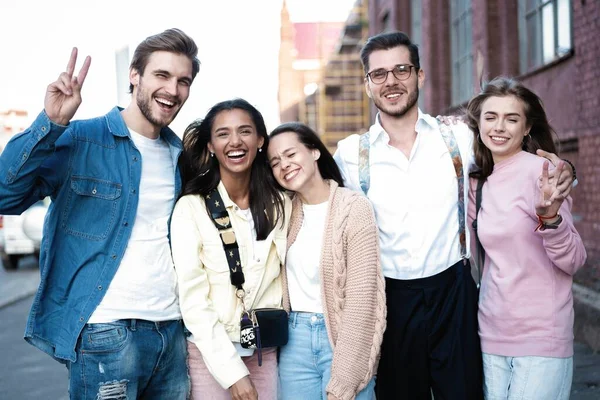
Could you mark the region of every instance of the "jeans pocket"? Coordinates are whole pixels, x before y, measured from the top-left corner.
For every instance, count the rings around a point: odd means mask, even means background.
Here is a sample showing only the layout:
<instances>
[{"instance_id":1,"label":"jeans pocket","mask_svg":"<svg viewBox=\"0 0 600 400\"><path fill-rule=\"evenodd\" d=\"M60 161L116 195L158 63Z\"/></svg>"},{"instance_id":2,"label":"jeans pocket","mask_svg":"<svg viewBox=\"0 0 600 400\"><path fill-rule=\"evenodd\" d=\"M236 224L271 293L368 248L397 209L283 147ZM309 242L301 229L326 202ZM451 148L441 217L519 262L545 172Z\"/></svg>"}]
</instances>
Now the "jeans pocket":
<instances>
[{"instance_id":1,"label":"jeans pocket","mask_svg":"<svg viewBox=\"0 0 600 400\"><path fill-rule=\"evenodd\" d=\"M129 338L130 332L125 326L106 324L94 324L82 334L81 349L83 352L90 353L97 353L118 352L124 348Z\"/></svg>"}]
</instances>

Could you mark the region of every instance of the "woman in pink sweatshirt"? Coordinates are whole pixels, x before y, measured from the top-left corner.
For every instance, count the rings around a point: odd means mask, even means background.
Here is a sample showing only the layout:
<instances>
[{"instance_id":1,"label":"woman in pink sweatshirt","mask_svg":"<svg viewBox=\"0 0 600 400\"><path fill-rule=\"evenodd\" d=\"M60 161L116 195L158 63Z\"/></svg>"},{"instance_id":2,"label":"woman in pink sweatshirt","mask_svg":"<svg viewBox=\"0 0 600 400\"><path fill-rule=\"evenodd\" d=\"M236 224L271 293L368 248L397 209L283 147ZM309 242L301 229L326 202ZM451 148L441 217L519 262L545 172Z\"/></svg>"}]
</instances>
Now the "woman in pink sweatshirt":
<instances>
[{"instance_id":1,"label":"woman in pink sweatshirt","mask_svg":"<svg viewBox=\"0 0 600 400\"><path fill-rule=\"evenodd\" d=\"M470 101L467 108L469 126L476 136L474 142L475 159L479 169L471 174L469 220L476 219L479 238L485 253L478 317L484 364L484 391L486 399L569 399L573 368L573 321L572 276L586 261L586 253L581 239L573 224L571 212L572 199L558 196L555 182L548 180L548 162L534 154L538 148L556 154L552 130L539 97L516 81L506 78L496 78L485 85L481 93ZM476 217L475 193L478 179L483 181L481 207ZM562 161L556 168L563 168Z\"/></svg>"}]
</instances>

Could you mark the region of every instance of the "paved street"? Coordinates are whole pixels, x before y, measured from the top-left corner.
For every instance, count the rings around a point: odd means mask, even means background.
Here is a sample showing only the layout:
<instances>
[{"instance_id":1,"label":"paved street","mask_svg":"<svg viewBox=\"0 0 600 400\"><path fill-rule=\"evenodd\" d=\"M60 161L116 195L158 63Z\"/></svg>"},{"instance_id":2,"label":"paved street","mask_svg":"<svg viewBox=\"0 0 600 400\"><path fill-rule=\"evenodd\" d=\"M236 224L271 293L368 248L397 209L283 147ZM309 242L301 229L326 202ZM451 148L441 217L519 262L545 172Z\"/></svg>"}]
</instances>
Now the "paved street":
<instances>
[{"instance_id":1,"label":"paved street","mask_svg":"<svg viewBox=\"0 0 600 400\"><path fill-rule=\"evenodd\" d=\"M2 361L0 365L0 399L23 400L68 400L67 375L66 368L41 351L37 350L23 340L23 334L29 309L33 298L29 297L0 309L0 318L2 322L0 330L0 352Z\"/></svg>"},{"instance_id":2,"label":"paved street","mask_svg":"<svg viewBox=\"0 0 600 400\"><path fill-rule=\"evenodd\" d=\"M32 295L39 281L39 273L33 259L25 259L21 264L19 270L7 273L0 267L0 339L0 392L0 399L23 400L67 400L67 371L65 367L26 343L22 338L30 306L33 299ZM571 400L600 400L600 354L595 354L585 345L577 343L575 347L575 366L573 387Z\"/></svg>"},{"instance_id":3,"label":"paved street","mask_svg":"<svg viewBox=\"0 0 600 400\"><path fill-rule=\"evenodd\" d=\"M2 262L0 260L0 309L4 306L12 303L18 300L31 296L37 288L40 280L39 275L39 271L36 259L32 256L21 259L17 271L6 272L2 266Z\"/></svg>"}]
</instances>

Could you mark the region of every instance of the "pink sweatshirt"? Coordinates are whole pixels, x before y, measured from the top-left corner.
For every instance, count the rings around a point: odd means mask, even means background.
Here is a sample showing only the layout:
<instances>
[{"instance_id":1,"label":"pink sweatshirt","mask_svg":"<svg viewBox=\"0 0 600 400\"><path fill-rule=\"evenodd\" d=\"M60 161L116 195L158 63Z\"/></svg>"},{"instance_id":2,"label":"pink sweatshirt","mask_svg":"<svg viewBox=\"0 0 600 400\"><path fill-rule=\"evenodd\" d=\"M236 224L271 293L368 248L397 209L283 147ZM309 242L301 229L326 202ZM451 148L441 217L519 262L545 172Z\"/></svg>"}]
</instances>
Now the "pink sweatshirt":
<instances>
[{"instance_id":1,"label":"pink sweatshirt","mask_svg":"<svg viewBox=\"0 0 600 400\"><path fill-rule=\"evenodd\" d=\"M480 294L478 319L482 349L484 353L506 356L524 356L569 357L573 355L573 319L572 276L586 261L586 253L581 239L574 227L570 211L572 202L570 197L563 202L560 210L563 220L556 230L534 231L538 223L534 207L539 198L538 178L541 174L544 159L525 151L495 165L482 190L482 203L478 218L479 236L486 253ZM468 214L470 227L475 214L475 198L476 182L472 181ZM473 253L476 258L476 247L472 245Z\"/></svg>"}]
</instances>

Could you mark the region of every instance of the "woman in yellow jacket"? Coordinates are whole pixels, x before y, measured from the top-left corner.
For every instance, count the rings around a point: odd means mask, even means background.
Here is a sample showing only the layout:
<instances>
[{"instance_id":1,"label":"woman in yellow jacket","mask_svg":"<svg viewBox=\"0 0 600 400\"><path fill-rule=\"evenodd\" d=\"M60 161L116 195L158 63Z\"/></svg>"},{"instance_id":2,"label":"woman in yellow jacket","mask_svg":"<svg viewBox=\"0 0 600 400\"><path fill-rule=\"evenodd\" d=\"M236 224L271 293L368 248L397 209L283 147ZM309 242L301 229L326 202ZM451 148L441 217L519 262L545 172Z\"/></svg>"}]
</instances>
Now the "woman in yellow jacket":
<instances>
[{"instance_id":1,"label":"woman in yellow jacket","mask_svg":"<svg viewBox=\"0 0 600 400\"><path fill-rule=\"evenodd\" d=\"M183 192L174 209L171 224L171 238L173 258L178 277L180 307L186 327L192 333L188 339L188 364L194 399L277 399L277 364L275 348L262 350L262 366L259 367L257 354L251 349L242 348L240 344L240 319L244 308L280 308L282 300L281 265L284 261L286 248L286 221L291 209L289 199L277 189L266 159L267 131L261 114L245 100L237 99L216 104L203 119L192 123L184 132ZM245 281L243 287L245 294L243 301L236 295L236 287L231 283L229 266L219 232L207 210L206 201L217 201L209 196L216 188L228 215L239 249L239 256Z\"/></svg>"}]
</instances>

